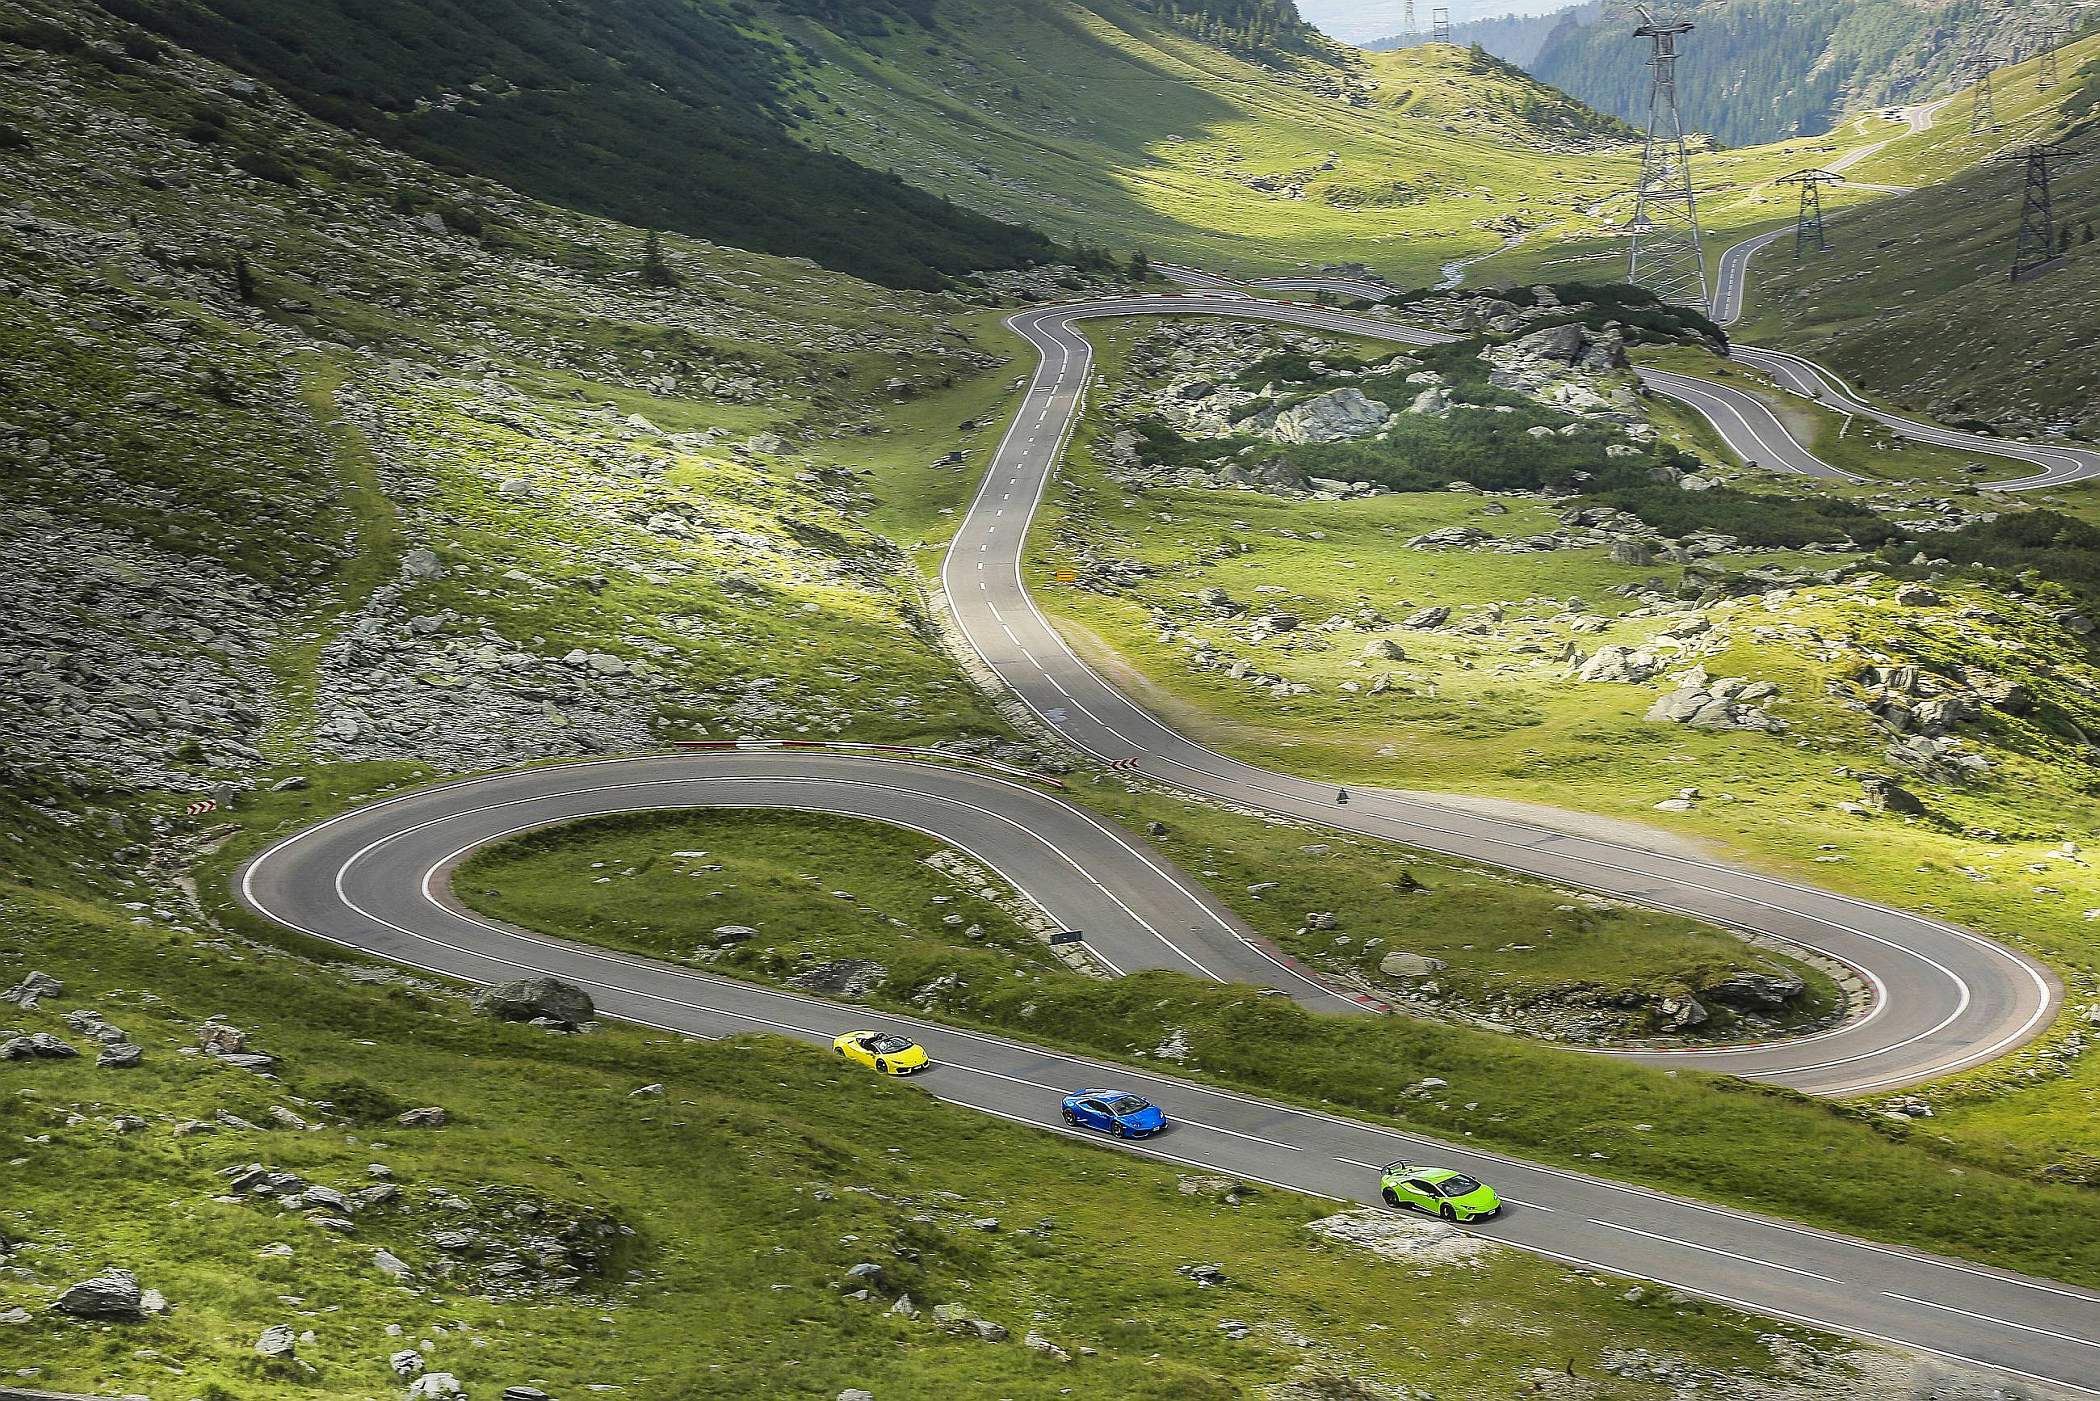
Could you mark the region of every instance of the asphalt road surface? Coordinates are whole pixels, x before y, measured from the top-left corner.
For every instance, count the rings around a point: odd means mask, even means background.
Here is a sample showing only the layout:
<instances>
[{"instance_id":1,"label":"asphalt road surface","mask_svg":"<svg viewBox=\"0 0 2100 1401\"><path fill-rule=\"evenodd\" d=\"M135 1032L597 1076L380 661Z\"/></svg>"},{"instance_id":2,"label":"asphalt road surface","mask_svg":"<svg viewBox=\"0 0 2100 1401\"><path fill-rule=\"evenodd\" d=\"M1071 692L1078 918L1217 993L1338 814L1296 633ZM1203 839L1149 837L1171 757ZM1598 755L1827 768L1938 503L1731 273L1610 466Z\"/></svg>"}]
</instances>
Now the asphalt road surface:
<instances>
[{"instance_id":1,"label":"asphalt road surface","mask_svg":"<svg viewBox=\"0 0 2100 1401\"><path fill-rule=\"evenodd\" d=\"M585 985L606 1014L705 1037L762 1030L823 1042L870 1019L869 1012L515 930L468 913L449 898L446 875L471 850L508 833L591 814L695 805L770 806L853 814L926 830L996 867L1113 968L1170 967L1201 976L1273 987L1307 1005L1360 1014L1360 1004L1269 950L1188 877L1134 839L1048 793L954 767L803 753L733 753L568 764L448 784L357 809L279 843L244 868L240 893L258 912L311 935L406 964L479 982L543 972ZM2024 1042L2049 1022L2059 991L2040 965L1974 934L1922 917L1713 863L1440 806L1409 795L1361 789L1342 807L1331 788L1225 759L1170 730L1081 664L1036 609L1022 574L1023 538L1078 412L1092 353L1074 326L1085 317L1200 314L1269 319L1420 344L1427 336L1387 321L1224 293L1042 307L1011 320L1043 357L945 562L944 584L959 630L1015 696L1080 750L1178 787L1634 899L1811 947L1858 968L1877 994L1869 1015L1813 1038L1661 1058L1833 1094L1867 1093L1979 1063ZM1104 1078L1158 1098L1179 1126L1136 1152L1342 1199L1372 1195L1378 1163L1424 1157L1487 1176L1515 1203L1480 1233L1561 1259L1652 1279L1770 1314L1895 1342L2072 1388L2100 1373L2100 1295L1835 1236L984 1035L886 1015L941 1063L920 1083L942 1098L1055 1132L1061 1093Z\"/></svg>"},{"instance_id":2,"label":"asphalt road surface","mask_svg":"<svg viewBox=\"0 0 2100 1401\"><path fill-rule=\"evenodd\" d=\"M2021 492L2064 487L2100 477L2100 451L1974 434L1908 418L1865 403L1837 374L1803 356L1739 343L1731 345L1731 358L1771 375L1780 385L1831 408L1879 422L1900 436L1981 456L2008 458L2038 469L2020 476L1976 483L1993 491ZM1763 466L1815 477L1857 481L1863 479L1823 461L1795 437L1766 400L1750 392L1701 378L1645 367L1635 372L1645 387L1690 406L1711 425L1735 455ZM1713 322L1726 328L1741 318L1748 268L1756 253L1793 234L1790 226L1745 240L1724 251L1713 293ZM1373 301L1392 295L1395 289L1383 282L1331 275L1255 279L1244 286L1273 291L1315 291ZM1161 272L1199 291L1227 291L1241 284L1192 269L1162 264ZM1425 331L1417 344L1453 338Z\"/></svg>"},{"instance_id":3,"label":"asphalt road surface","mask_svg":"<svg viewBox=\"0 0 2100 1401\"><path fill-rule=\"evenodd\" d=\"M447 875L468 852L507 833L600 813L692 805L809 808L919 826L978 854L1065 921L1085 921L1104 954L1227 977L1284 982L1291 976L1239 941L1236 923L1186 878L1131 839L1050 795L946 766L778 752L648 757L549 767L443 785L361 808L311 828L264 852L242 872L241 895L253 909L296 930L406 965L481 983L546 973L586 987L604 1014L699 1037L768 1032L820 1044L872 1020L918 1039L937 1064L914 1083L942 1099L1050 1132L1068 1132L1057 1118L1061 1094L1088 1083L1124 1085L1166 1106L1176 1125L1160 1138L1127 1148L1148 1157L1347 1201L1375 1198L1377 1166L1400 1158L1452 1166L1495 1183L1511 1206L1475 1233L1562 1260L1674 1286L1754 1311L1920 1349L2087 1396L2100 1361L2100 1294L1845 1237L1091 1059L765 987L534 934L470 914L450 898Z\"/></svg>"},{"instance_id":4,"label":"asphalt road surface","mask_svg":"<svg viewBox=\"0 0 2100 1401\"><path fill-rule=\"evenodd\" d=\"M1868 404L1831 370L1794 353L1736 343L1730 351L1735 360L1768 373L1784 387L1837 410L1879 422L1905 438L1980 455L2005 457L2028 463L2040 470L2023 476L1978 484L1996 491L2017 492L2058 488L2100 477L2100 451L2027 442L1965 432L1902 417ZM1742 241L1723 252L1714 294L1714 322L1725 327L1739 320L1742 313L1749 266L1757 254L1793 232L1786 228Z\"/></svg>"}]
</instances>

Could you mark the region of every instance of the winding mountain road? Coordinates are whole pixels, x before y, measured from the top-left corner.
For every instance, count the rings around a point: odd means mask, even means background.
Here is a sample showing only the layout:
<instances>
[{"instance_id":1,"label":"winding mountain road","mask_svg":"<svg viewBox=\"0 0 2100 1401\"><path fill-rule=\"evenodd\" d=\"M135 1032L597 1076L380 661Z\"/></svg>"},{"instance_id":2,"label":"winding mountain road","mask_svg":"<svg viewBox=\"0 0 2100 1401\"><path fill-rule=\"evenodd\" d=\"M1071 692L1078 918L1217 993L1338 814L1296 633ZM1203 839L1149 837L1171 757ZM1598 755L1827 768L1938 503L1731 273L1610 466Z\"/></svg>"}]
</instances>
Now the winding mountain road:
<instances>
[{"instance_id":1,"label":"winding mountain road","mask_svg":"<svg viewBox=\"0 0 2100 1401\"><path fill-rule=\"evenodd\" d=\"M851 814L926 831L992 865L1119 972L1154 967L1276 988L1311 1007L1360 1014L1361 1003L1269 950L1193 880L1135 839L1056 796L996 775L933 764L800 752L734 752L560 765L446 784L355 809L275 844L242 869L240 898L262 915L318 938L422 969L482 982L544 972L588 987L605 1014L704 1037L763 1030L821 1043L871 1018L867 1011L514 929L465 911L449 894L448 875L472 850L513 832L596 814L692 806L759 806ZM1981 1063L2032 1038L2056 1011L2059 990L2042 966L1983 937L1927 918L1706 860L1511 821L1395 792L1361 789L1341 808L1330 787L1236 762L1175 733L1081 663L1035 606L1023 577L1024 537L1079 412L1092 355L1076 325L1087 318L1153 315L1250 317L1419 344L1434 337L1387 320L1222 293L1113 299L1030 310L1010 320L1042 358L945 561L942 582L959 631L1012 695L1078 750L1185 790L1497 865L1695 915L1820 951L1857 969L1876 994L1867 1015L1816 1036L1768 1045L1648 1056L1830 1094L1864 1094ZM1133 1069L916 1019L882 1016L926 1045L939 1066L918 1083L943 1099L1059 1133L1058 1095L1078 1084L1111 1080L1160 1099L1179 1126L1133 1152L1341 1199L1369 1196L1379 1162L1425 1156L1492 1178L1514 1205L1479 1233L1566 1261L1649 1278L1760 1312L1894 1342L2086 1394L2100 1364L2100 1294L1890 1248Z\"/></svg>"},{"instance_id":2,"label":"winding mountain road","mask_svg":"<svg viewBox=\"0 0 2100 1401\"><path fill-rule=\"evenodd\" d=\"M1837 411L1873 420L1908 439L1981 456L2006 458L2038 469L2023 475L1976 483L1987 490L2014 493L2061 488L2100 478L2100 451L1971 433L1897 415L1867 403L1834 372L1798 354L1735 342L1730 347L1731 359L1769 375L1780 386ZM1797 439L1768 401L1754 393L1710 380L1642 366L1635 373L1647 388L1692 407L1712 426L1733 453L1745 460L1806 476L1855 481L1864 479L1822 460ZM1162 264L1161 272L1199 291L1222 292L1243 286L1272 291L1318 291L1375 302L1393 295L1395 289L1385 282L1337 275L1313 275L1258 279L1241 284L1196 270ZM1725 328L1741 320L1749 267L1755 255L1793 233L1788 226L1741 241L1723 252L1713 292L1713 322ZM1421 331L1417 343L1453 339L1438 333Z\"/></svg>"}]
</instances>

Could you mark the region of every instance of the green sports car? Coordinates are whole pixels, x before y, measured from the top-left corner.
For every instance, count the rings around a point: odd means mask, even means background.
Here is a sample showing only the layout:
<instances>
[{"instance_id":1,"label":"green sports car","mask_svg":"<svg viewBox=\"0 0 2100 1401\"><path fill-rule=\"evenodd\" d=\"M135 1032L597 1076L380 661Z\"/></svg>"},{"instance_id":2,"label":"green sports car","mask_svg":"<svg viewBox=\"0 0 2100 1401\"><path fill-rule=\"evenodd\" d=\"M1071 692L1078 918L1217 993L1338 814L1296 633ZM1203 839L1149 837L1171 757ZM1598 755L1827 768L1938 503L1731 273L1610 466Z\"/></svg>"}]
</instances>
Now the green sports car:
<instances>
[{"instance_id":1,"label":"green sports car","mask_svg":"<svg viewBox=\"0 0 2100 1401\"><path fill-rule=\"evenodd\" d=\"M1503 1204L1494 1189L1471 1177L1449 1169L1425 1167L1396 1161L1381 1170L1381 1195L1388 1207L1405 1207L1434 1214L1449 1222L1463 1223L1495 1216Z\"/></svg>"}]
</instances>

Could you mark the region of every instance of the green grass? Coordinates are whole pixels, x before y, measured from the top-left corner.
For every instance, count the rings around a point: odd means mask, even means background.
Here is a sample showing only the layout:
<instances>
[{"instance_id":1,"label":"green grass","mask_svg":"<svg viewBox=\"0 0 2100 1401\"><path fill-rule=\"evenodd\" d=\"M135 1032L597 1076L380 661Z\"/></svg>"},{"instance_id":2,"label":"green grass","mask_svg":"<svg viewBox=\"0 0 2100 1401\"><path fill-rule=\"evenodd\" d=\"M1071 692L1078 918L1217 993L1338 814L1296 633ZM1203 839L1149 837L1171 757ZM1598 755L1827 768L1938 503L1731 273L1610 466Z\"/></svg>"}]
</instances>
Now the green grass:
<instances>
[{"instance_id":1,"label":"green grass","mask_svg":"<svg viewBox=\"0 0 2100 1401\"><path fill-rule=\"evenodd\" d=\"M1920 1131L1857 1108L1710 1074L1663 1070L1548 1047L1509 1035L1400 1017L1325 1018L1260 992L1151 971L1106 983L1073 977L1018 978L1001 974L993 955L955 956L952 977L930 987L893 979L868 994L868 1003L1113 1058L1146 1060L1171 1039L1189 1048L1161 1070L1317 1105L1446 1138L1855 1232L2070 1279L2100 1279L2100 1218L2084 1208L2086 1192L1962 1162ZM471 879L507 877L493 901L465 886L465 896L532 928L555 935L637 942L636 929L699 924L683 891L651 906L641 873L681 831L600 829L547 838L515 855L497 848ZM589 903L586 854L637 869L604 910ZM1204 843L1205 875L1229 890L1249 868L1213 834ZM1156 813L1187 805L1163 798L1132 807ZM864 865L851 871L856 884L881 883ZM1429 1094L1413 1088L1427 1076L1449 1083Z\"/></svg>"},{"instance_id":2,"label":"green grass","mask_svg":"<svg viewBox=\"0 0 2100 1401\"><path fill-rule=\"evenodd\" d=\"M376 588L395 572L403 548L398 511L386 496L378 462L362 432L336 415L336 398L347 376L344 365L327 364L315 367L304 381L301 394L307 413L330 434L339 481L338 491L352 552L339 568L333 591L323 598L289 641L281 642L269 664L279 687L279 708L268 745L271 757L297 763L310 755L317 673L322 652L341 619L360 610Z\"/></svg>"},{"instance_id":3,"label":"green grass","mask_svg":"<svg viewBox=\"0 0 2100 1401\"><path fill-rule=\"evenodd\" d=\"M725 970L783 978L840 957L911 966L898 985L956 952L982 953L1019 977L1059 967L1033 927L1032 907L980 862L914 831L824 814L740 811L646 814L595 819L513 838L477 853L454 876L461 896L486 913L521 923L549 918L597 943L689 963L717 963ZM723 925L756 929L749 943L723 944L710 933Z\"/></svg>"},{"instance_id":4,"label":"green grass","mask_svg":"<svg viewBox=\"0 0 2100 1401\"><path fill-rule=\"evenodd\" d=\"M1399 494L1349 502L1292 501L1243 492L1126 489L1091 464L1088 427L1030 542L1040 564L1066 557L1074 541L1148 563L1154 572L1125 589L1065 590L1043 599L1080 653L1185 732L1253 762L1345 783L1481 794L1662 826L1765 869L1961 922L2049 959L2079 991L2100 982L2100 950L2084 912L2100 906L2100 883L2086 864L2050 855L2060 841L2081 841L2095 768L2075 729L2088 723L2092 654L2047 616L2075 600L2062 588L1956 578L1944 608L1905 610L1890 605L1891 582L1803 588L1784 598L1753 596L1710 615L1722 641L1702 662L1710 674L1772 680L1781 692L1769 709L1791 727L1781 736L1694 732L1643 720L1660 687L1575 683L1550 656L1557 646L1645 645L1668 628L1669 616L1642 618L1612 588L1652 577L1678 584L1678 565L1616 566L1595 549L1517 555L1409 549L1410 536L1454 523L1522 537L1552 521L1543 503L1442 492ZM1861 666L1895 657L1943 674L1976 665L2039 688L2046 700L2028 717L1993 714L1964 733L1993 769L1965 786L1913 780L1932 813L1915 821L1851 814L1859 789L1847 772L1891 772L1882 739L1844 703ZM1505 620L1479 635L1375 628L1322 633L1319 620L1369 607L1391 619L1429 603L1451 607L1459 619L1500 604ZM1300 630L1253 643L1232 620L1194 600L1205 586L1252 605L1288 608L1307 621ZM1762 565L1826 567L1860 555L1774 551L1721 556L1708 564L1724 574ZM1226 676L1222 663L1238 657L1311 691L1288 697ZM1577 594L1604 627L1577 635L1553 602ZM1409 653L1405 662L1363 661L1365 638L1391 637ZM1704 794L1694 811L1661 816L1653 805L1690 785ZM1219 664L1198 669L1189 636L1210 639ZM1116 385L1121 341L1104 340L1103 376ZM1380 670L1396 683L1376 697L1361 688ZM2015 1075L2041 1062L2015 1058Z\"/></svg>"},{"instance_id":5,"label":"green grass","mask_svg":"<svg viewBox=\"0 0 2100 1401\"><path fill-rule=\"evenodd\" d=\"M1901 158L1901 172L1932 172L1938 179L1917 193L1863 207L1829 221L1831 251L1797 265L1769 253L1760 259L1740 335L1747 340L1780 344L1828 360L1871 397L1954 424L2034 437L2100 434L2089 370L2094 310L2100 307L2100 257L2081 239L2097 184L2091 166L2065 162L2054 174L2055 207L2074 235L2067 266L2021 285L2008 283L2023 175L2019 160L1976 160L2056 133L2077 146L2092 132L2092 117L2066 117L2075 95L2100 82L2100 36L2066 48L2061 60L2067 83L2045 93L2034 90L2032 62L1999 75L2001 132L1971 136L1964 99L1957 99L1931 132L1899 142L1864 170Z\"/></svg>"},{"instance_id":6,"label":"green grass","mask_svg":"<svg viewBox=\"0 0 2100 1401\"><path fill-rule=\"evenodd\" d=\"M230 1401L399 1394L388 1355L427 1339L429 1369L456 1372L477 1394L530 1380L560 1395L607 1383L654 1395L825 1397L855 1385L883 1394L1052 1397L1066 1387L1131 1397L1241 1397L1278 1378L1343 1373L1460 1395L1504 1392L1533 1367L1597 1376L1606 1350L1645 1347L1712 1369L1777 1370L1758 1339L1775 1325L1677 1297L1631 1302L1515 1252L1417 1271L1317 1239L1303 1227L1333 1205L1263 1188L1179 1177L1172 1168L1003 1124L852 1070L816 1049L760 1037L705 1045L612 1025L580 1039L472 1019L452 992L413 978L372 985L265 947L223 947L160 923L133 924L49 894L0 905L10 945L0 977L43 967L68 983L67 994L16 1021L69 1036L60 1013L92 1005L148 1048L143 1067L97 1071L87 1059L14 1068L0 1121L16 1145L0 1213L11 1254L0 1307L28 1306L32 1321L7 1325L20 1380L60 1389ZM437 1231L517 1232L500 1214L523 1203L551 1227L572 1220L631 1228L575 1289L496 1297L471 1263L446 1277ZM257 1160L348 1190L371 1183L370 1162L388 1166L406 1204L368 1209L340 1236L263 1205L222 1201L220 1169ZM111 1327L42 1312L57 1287L112 1264L132 1268L173 1303L169 1314ZM205 1015L223 1015L283 1062L276 1082L179 1053ZM896 1291L1007 1324L1014 1342L967 1341L883 1312ZM249 1349L264 1327L281 1322L316 1335L298 1349L311 1374L271 1374ZM328 1131L230 1126L177 1137L173 1124L225 1112L263 1124L277 1104ZM874 1303L846 1298L845 1270L864 1259L883 1265L887 1284ZM1441 1337L1390 1326L1396 1317L1429 1309L1476 1325ZM380 1114L411 1104L447 1107L445 1128L402 1130ZM1079 1356L1069 1367L1039 1358L1017 1340L1032 1328ZM391 1283L370 1262L383 1246L419 1272L414 1288ZM1218 1263L1230 1283L1212 1292L1174 1273L1191 1262ZM1246 1319L1258 1332L1239 1344L1217 1331L1220 1318ZM118 1134L111 1120L134 1112L147 1126ZM434 1193L458 1197L468 1210L439 1209ZM1613 1396L1661 1394L1611 1381Z\"/></svg>"},{"instance_id":7,"label":"green grass","mask_svg":"<svg viewBox=\"0 0 2100 1401\"><path fill-rule=\"evenodd\" d=\"M779 983L827 960L855 957L883 964L882 995L903 1005L944 972L966 972L974 981L1062 973L1038 943L1039 914L1016 926L1010 890L994 901L978 898L979 881L958 883L926 863L941 845L916 833L849 819L760 812L647 814L564 825L495 844L470 859L455 878L461 898L486 913L524 926L563 929L593 942ZM1584 1012L1597 1039L1652 1034L1659 1000L1698 991L1739 971L1776 968L1797 972L1815 988L1790 1022L1826 1017L1843 1000L1825 976L1793 959L1747 946L1718 929L1362 838L1252 819L1165 796L1083 784L1079 796L1135 827L1162 826L1152 841L1186 869L1197 870L1255 928L1311 964L1389 995L1414 989L1378 973L1380 958L1396 949L1442 960L1436 991L1415 1004L1422 1012L1552 1028L1557 1014ZM1720 1006L1702 1035L1769 1034L1776 1022L1749 1025ZM709 932L724 923L758 930L748 941L719 948ZM1313 911L1334 915L1333 931L1308 926Z\"/></svg>"},{"instance_id":8,"label":"green grass","mask_svg":"<svg viewBox=\"0 0 2100 1401\"><path fill-rule=\"evenodd\" d=\"M1303 56L1266 69L1154 24L1120 4L1016 6L957 0L945 8L951 41L927 46L917 35L851 44L811 25L793 31L826 60L811 76L823 97L802 129L806 140L829 142L869 166L908 169L917 183L1002 218L1030 223L1060 238L1080 237L1219 268L1274 270L1343 258L1366 260L1402 278L1429 279L1441 259L1492 247L1500 236L1481 226L1505 218L1537 225L1559 217L1631 178L1626 149L1586 134L1597 118L1518 75L1449 47L1351 58L1348 68ZM1343 100L1343 84L1354 84L1360 100Z\"/></svg>"}]
</instances>

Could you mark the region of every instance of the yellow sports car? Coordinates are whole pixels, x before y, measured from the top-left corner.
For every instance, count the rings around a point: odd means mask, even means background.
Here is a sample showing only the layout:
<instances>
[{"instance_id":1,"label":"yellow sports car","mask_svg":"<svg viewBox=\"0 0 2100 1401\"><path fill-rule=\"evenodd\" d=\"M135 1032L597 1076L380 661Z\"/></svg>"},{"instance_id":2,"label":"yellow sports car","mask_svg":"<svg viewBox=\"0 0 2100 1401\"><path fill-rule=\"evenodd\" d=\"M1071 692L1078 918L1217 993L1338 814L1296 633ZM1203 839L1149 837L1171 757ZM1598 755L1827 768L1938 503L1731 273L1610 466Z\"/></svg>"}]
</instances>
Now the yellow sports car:
<instances>
[{"instance_id":1,"label":"yellow sports car","mask_svg":"<svg viewBox=\"0 0 2100 1401\"><path fill-rule=\"evenodd\" d=\"M908 1039L881 1030L857 1030L838 1037L834 1043L835 1052L849 1060L890 1075L910 1075L927 1068L930 1062L924 1049Z\"/></svg>"}]
</instances>

